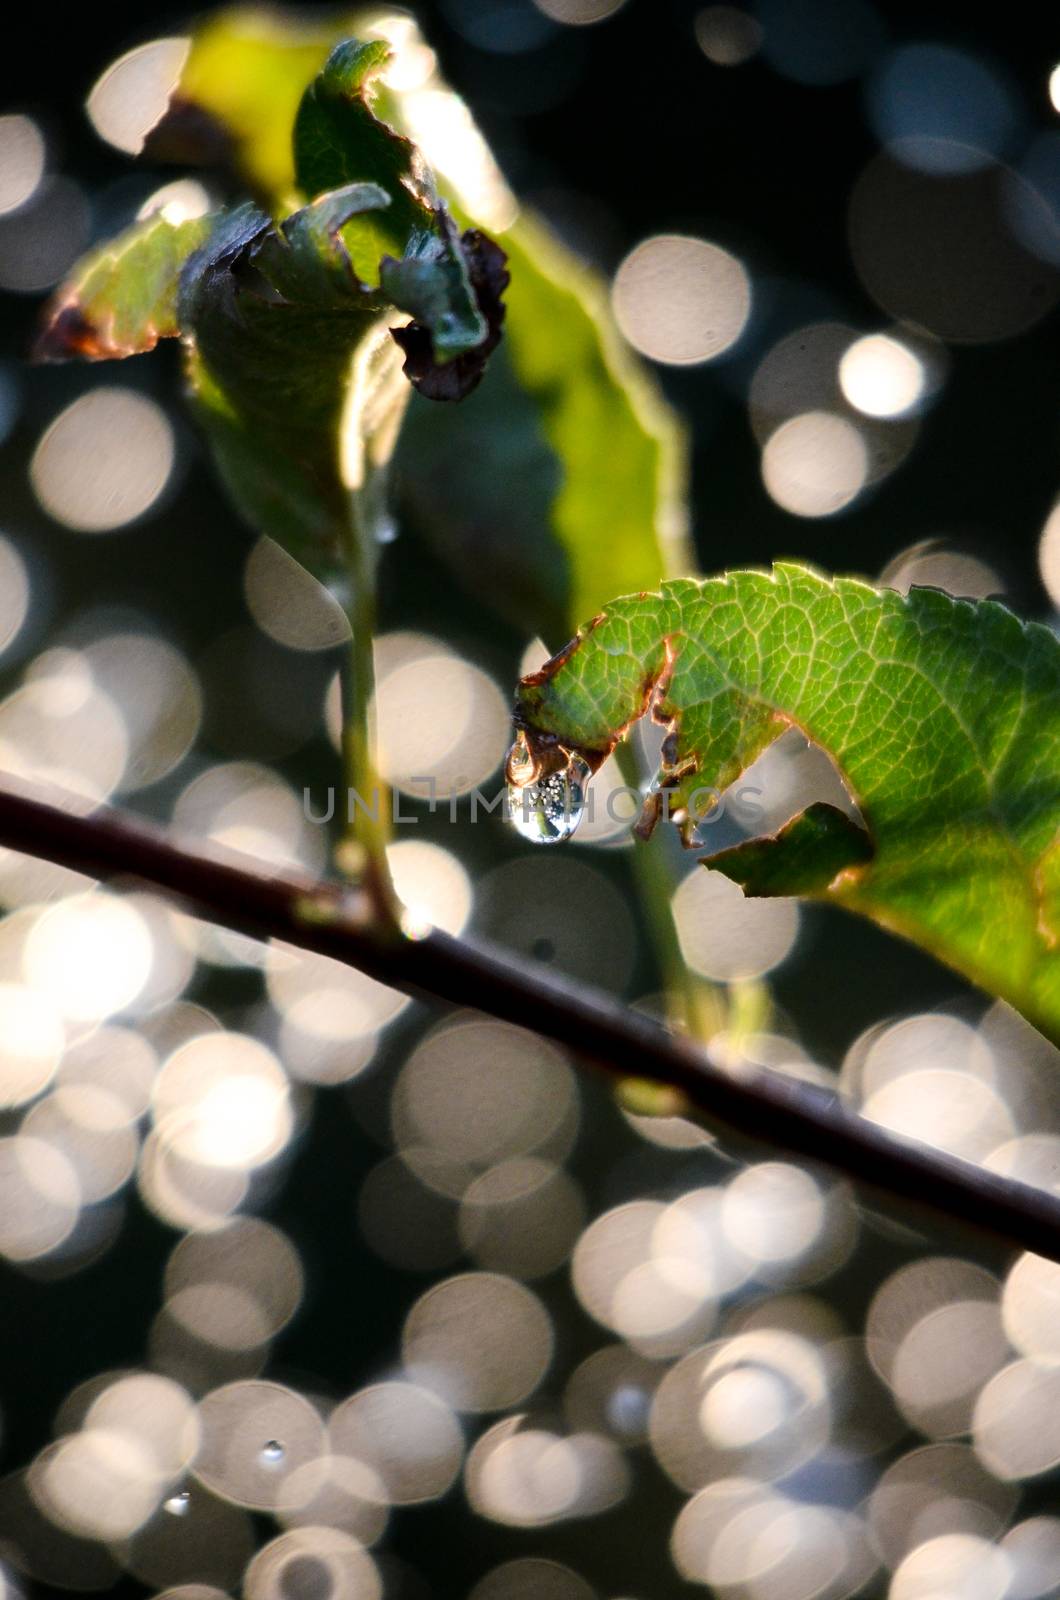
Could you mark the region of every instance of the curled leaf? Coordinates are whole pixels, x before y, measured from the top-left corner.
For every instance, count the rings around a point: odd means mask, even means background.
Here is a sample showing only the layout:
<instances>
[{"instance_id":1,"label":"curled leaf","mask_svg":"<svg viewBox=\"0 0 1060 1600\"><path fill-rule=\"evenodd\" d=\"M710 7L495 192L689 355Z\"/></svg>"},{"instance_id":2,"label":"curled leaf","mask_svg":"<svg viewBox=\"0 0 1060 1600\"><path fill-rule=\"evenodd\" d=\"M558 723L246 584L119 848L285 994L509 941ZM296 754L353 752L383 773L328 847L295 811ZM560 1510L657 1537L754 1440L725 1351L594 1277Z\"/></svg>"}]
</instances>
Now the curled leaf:
<instances>
[{"instance_id":1,"label":"curled leaf","mask_svg":"<svg viewBox=\"0 0 1060 1600\"><path fill-rule=\"evenodd\" d=\"M401 367L426 392L464 393L473 386L500 334L504 254L476 233L461 239L414 142L384 120L376 104L379 76L392 57L382 39L342 39L326 54L326 40L259 16L236 13L208 23L192 46L165 124L170 135L186 126L190 106L229 134L209 147L244 166L246 178L267 193L269 210L247 202L209 219L177 225L155 218L85 262L62 293L40 348L45 358L122 356L179 333L185 345L191 396L234 500L256 530L268 532L318 575L326 578L345 567L351 496L383 468L393 446L409 391ZM415 319L408 330L398 326L402 313ZM400 350L390 330L414 352Z\"/></svg>"},{"instance_id":2,"label":"curled leaf","mask_svg":"<svg viewBox=\"0 0 1060 1600\"><path fill-rule=\"evenodd\" d=\"M343 34L391 42L399 72L375 72L361 98L432 163L462 229L487 228L508 256L513 280L505 295L504 340L492 352L487 380L469 393L500 326L489 282L500 282L464 230L463 253L489 333L475 360L445 359L443 327L435 316L432 338L425 335L408 274L395 294L414 322L395 330L412 384L433 398L468 394L460 406L434 406L414 398L402 430L393 482L402 510L477 598L521 627L556 643L614 594L650 587L695 565L687 538L685 439L682 428L646 372L624 347L611 320L605 283L528 214L522 217L469 113L438 72L407 13L395 10L311 15L239 6L211 13L198 27L169 111L148 141L148 155L227 166L276 214L289 207L297 185L291 137L303 90ZM373 175L365 168L322 171L324 150L306 151L302 181L327 186ZM378 235L376 258L406 254ZM409 161L408 179L423 199L422 175ZM364 217L359 225L388 227L387 219ZM404 146L385 146L401 165ZM335 115L361 116L353 103Z\"/></svg>"},{"instance_id":3,"label":"curled leaf","mask_svg":"<svg viewBox=\"0 0 1060 1600\"><path fill-rule=\"evenodd\" d=\"M388 196L375 184L356 184L317 199L278 225L251 204L236 208L187 264L179 312L189 336L189 372L193 399L233 498L253 525L273 535L313 571L324 577L342 566L350 477L343 460L342 426L356 354L366 340L386 335L387 307L381 292L361 283L353 271L342 240L342 228L350 218L385 207ZM400 408L403 396L393 391L392 406ZM402 382L394 360L392 377Z\"/></svg>"},{"instance_id":4,"label":"curled leaf","mask_svg":"<svg viewBox=\"0 0 1060 1600\"><path fill-rule=\"evenodd\" d=\"M415 144L381 118L373 95L378 75L392 60L392 50L381 40L347 40L336 47L302 99L294 129L295 175L299 187L310 196L356 182L377 182L390 197L390 204L367 239L363 227L349 227L343 236L356 272L368 283L378 283L395 306L412 314L414 322L392 333L406 355L405 373L420 392L433 399L461 399L481 379L487 358L500 339L503 310L500 297L508 281L503 250L474 230L461 237L435 191L433 178ZM383 242L397 253L379 253Z\"/></svg>"},{"instance_id":5,"label":"curled leaf","mask_svg":"<svg viewBox=\"0 0 1060 1600\"><path fill-rule=\"evenodd\" d=\"M415 144L389 126L376 110L373 91L379 75L393 57L386 41L349 38L338 42L303 94L292 130L296 187L308 197L355 182L376 181L392 198L391 232L401 249L418 229L430 229L433 219L433 181Z\"/></svg>"},{"instance_id":6,"label":"curled leaf","mask_svg":"<svg viewBox=\"0 0 1060 1600\"><path fill-rule=\"evenodd\" d=\"M412 261L397 262L383 261L383 284L395 302L409 310L420 292L423 296L422 308L412 323L390 332L405 356L403 372L417 390L428 399L446 401L464 400L482 380L489 358L500 342L505 314L503 295L510 281L505 251L479 230L466 230L457 247L466 265L467 278L483 333L472 345L454 340L450 313L436 304L436 291L426 277L410 282L410 269L417 265ZM438 353L455 346L455 353L443 360Z\"/></svg>"}]
</instances>

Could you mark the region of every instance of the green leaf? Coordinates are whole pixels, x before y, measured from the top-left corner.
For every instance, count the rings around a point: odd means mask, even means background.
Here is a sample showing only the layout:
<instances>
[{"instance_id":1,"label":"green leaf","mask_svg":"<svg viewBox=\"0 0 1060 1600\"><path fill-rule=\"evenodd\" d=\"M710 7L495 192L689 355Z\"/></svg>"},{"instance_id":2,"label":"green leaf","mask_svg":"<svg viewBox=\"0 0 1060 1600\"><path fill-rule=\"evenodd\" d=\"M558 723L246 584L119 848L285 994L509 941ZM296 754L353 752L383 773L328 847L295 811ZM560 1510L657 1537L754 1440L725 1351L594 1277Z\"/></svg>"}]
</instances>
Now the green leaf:
<instances>
[{"instance_id":1,"label":"green leaf","mask_svg":"<svg viewBox=\"0 0 1060 1600\"><path fill-rule=\"evenodd\" d=\"M214 12L195 28L187 61L164 116L147 137L145 158L195 165L229 164L267 208L279 214L293 205L296 188L291 133L303 93L339 39L358 30L349 13L315 20L253 6L238 6Z\"/></svg>"},{"instance_id":2,"label":"green leaf","mask_svg":"<svg viewBox=\"0 0 1060 1600\"><path fill-rule=\"evenodd\" d=\"M787 727L796 726L829 754L860 811L868 838L827 808L813 807L776 836L704 859L755 893L810 895L863 914L919 944L988 990L1006 999L1060 1043L1060 643L1045 626L1024 624L998 603L959 601L937 591L913 588L907 597L848 578L831 580L797 565L777 565L771 573L735 572L721 578L664 583L661 593L617 599L562 654L519 687L515 718L521 733L510 770L521 786L563 768L573 754L597 767L631 723L647 710L668 728L660 782L688 843L694 833L698 789L728 787Z\"/></svg>"},{"instance_id":3,"label":"green leaf","mask_svg":"<svg viewBox=\"0 0 1060 1600\"><path fill-rule=\"evenodd\" d=\"M432 202L411 186L424 186L423 164L411 141L388 126L372 107L374 81L393 56L385 41L350 38L337 44L303 95L294 124L293 143L296 185L309 197L359 181L377 182L392 198L389 219L390 247L403 250L409 237L431 223Z\"/></svg>"},{"instance_id":4,"label":"green leaf","mask_svg":"<svg viewBox=\"0 0 1060 1600\"><path fill-rule=\"evenodd\" d=\"M403 41L397 59L416 62L408 90L383 89L368 75L344 103L341 93L299 115L300 181L306 193L380 175L388 161L402 169L413 140L434 164L457 214L499 237L513 268L503 342L492 357L484 385L458 407L439 407L412 399L396 461L395 486L402 510L477 597L524 630L557 642L615 593L649 587L694 567L686 535L686 446L682 428L612 325L603 281L529 215L512 222L516 207L464 107L436 71L423 78L424 47L408 17L396 12L344 13L332 21L238 8L216 13L199 27L169 112L148 141L148 155L228 164L276 212L297 186L289 139L304 87L345 32L375 41L382 30ZM466 392L455 347L468 336L458 319L449 349L439 312L429 304L436 277L420 282L411 261L382 279L387 293L420 321L432 314L436 352L454 371L424 359L414 331L402 339L412 373L431 396ZM379 144L380 167L350 166L326 129L364 116L363 90L370 86L393 133ZM350 228L343 235L367 282L371 276L371 248L361 250ZM371 242L393 255L383 235L393 219L376 215L359 219L358 228L383 230ZM378 71L378 57L368 53L351 67Z\"/></svg>"},{"instance_id":5,"label":"green leaf","mask_svg":"<svg viewBox=\"0 0 1060 1600\"><path fill-rule=\"evenodd\" d=\"M363 284L383 288L391 304L415 318L414 328L395 331L406 354L406 376L430 398L463 398L481 379L486 358L499 339L501 282L497 262L476 262L484 243L476 231L460 239L436 193L433 176L415 144L386 119L397 112L396 98L381 87L380 78L395 52L377 30L398 13L362 12L307 25L302 17L237 9L218 13L198 30L167 112L148 139L147 155L228 166L277 216L292 207L298 194L310 198L360 182L377 182L391 198L387 209L359 215L341 231L352 269ZM343 38L359 28L371 29L375 37ZM442 380L435 369L451 362L455 369Z\"/></svg>"},{"instance_id":6,"label":"green leaf","mask_svg":"<svg viewBox=\"0 0 1060 1600\"><path fill-rule=\"evenodd\" d=\"M826 802L816 802L790 820L773 835L748 841L710 855L710 865L741 886L746 894L756 897L814 896L827 892L840 873L873 860L874 848L868 833L844 812Z\"/></svg>"},{"instance_id":7,"label":"green leaf","mask_svg":"<svg viewBox=\"0 0 1060 1600\"><path fill-rule=\"evenodd\" d=\"M595 274L528 216L497 236L510 259L511 284L506 296L505 338L479 391L459 408L443 410L412 402L396 463L398 494L416 523L475 594L530 633L558 642L617 591L656 587L663 578L694 566L686 535L686 454L683 430L641 368L622 347L607 310L605 289Z\"/></svg>"},{"instance_id":8,"label":"green leaf","mask_svg":"<svg viewBox=\"0 0 1060 1600\"><path fill-rule=\"evenodd\" d=\"M351 271L339 234L350 217L386 207L389 197L375 184L357 184L319 198L278 225L249 203L230 213L187 265L180 302L180 322L190 336L189 369L193 399L232 495L252 526L271 534L317 575L331 577L343 568L349 494L366 480L364 452L374 438L392 429L407 387L400 375L401 353L390 337L386 298L361 284ZM353 390L359 414L343 421Z\"/></svg>"},{"instance_id":9,"label":"green leaf","mask_svg":"<svg viewBox=\"0 0 1060 1600\"><path fill-rule=\"evenodd\" d=\"M362 531L379 495L378 482L396 438L410 383L434 399L459 399L477 384L501 332L504 253L474 229L460 236L416 147L376 114L376 78L392 57L382 39L340 41L302 91L307 65L318 60L326 39L238 12L208 24L194 44L159 137L211 131L207 153L223 153L269 194L270 213L249 202L214 218L175 226L156 218L84 263L64 291L39 349L44 358L123 356L179 331L184 340L191 397L236 504L255 529L269 533L317 575L327 580L348 568L352 496ZM268 160L259 166L266 126L282 138L291 169L282 166L267 139ZM281 194L298 183L309 201L288 212Z\"/></svg>"},{"instance_id":10,"label":"green leaf","mask_svg":"<svg viewBox=\"0 0 1060 1600\"><path fill-rule=\"evenodd\" d=\"M413 145L374 114L369 98L375 78L392 55L385 42L350 39L336 46L302 98L293 129L295 180L300 192L311 197L361 181L376 182L391 199L386 210L356 219L343 229L343 239L353 267L363 283L380 286L382 258L418 249L436 228L432 203L409 189L419 163ZM476 343L484 336L484 328L478 323Z\"/></svg>"},{"instance_id":11,"label":"green leaf","mask_svg":"<svg viewBox=\"0 0 1060 1600\"><path fill-rule=\"evenodd\" d=\"M410 313L428 335L427 360L442 365L481 349L490 329L480 306L456 228L434 190L434 180L412 142L391 128L375 109L375 80L394 54L384 41L349 39L337 45L303 97L294 125L295 174L299 189L310 197L364 182L377 184L390 199L386 208L359 215L342 228L341 236L354 271L363 284L382 287L391 304ZM501 284L493 296L498 306ZM399 340L408 355L408 342Z\"/></svg>"},{"instance_id":12,"label":"green leaf","mask_svg":"<svg viewBox=\"0 0 1060 1600\"><path fill-rule=\"evenodd\" d=\"M136 225L83 260L48 305L43 329L35 348L35 359L46 361L66 360L76 356L91 360L120 358L152 350L160 339L178 335L177 305L179 278L185 263L209 233L213 219L204 217L171 222L161 212Z\"/></svg>"}]
</instances>

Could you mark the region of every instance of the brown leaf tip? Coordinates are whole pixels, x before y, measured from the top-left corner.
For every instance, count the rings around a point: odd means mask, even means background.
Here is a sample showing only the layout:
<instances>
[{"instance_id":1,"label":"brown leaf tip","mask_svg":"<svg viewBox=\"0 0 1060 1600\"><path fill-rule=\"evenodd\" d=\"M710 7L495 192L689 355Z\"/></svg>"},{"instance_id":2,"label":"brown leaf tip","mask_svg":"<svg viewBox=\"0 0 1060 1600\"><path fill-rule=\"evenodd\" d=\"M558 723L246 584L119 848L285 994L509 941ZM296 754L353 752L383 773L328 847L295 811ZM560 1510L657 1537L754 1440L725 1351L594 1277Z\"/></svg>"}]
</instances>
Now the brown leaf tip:
<instances>
[{"instance_id":1,"label":"brown leaf tip","mask_svg":"<svg viewBox=\"0 0 1060 1600\"><path fill-rule=\"evenodd\" d=\"M500 341L505 313L503 294L510 280L506 252L482 231L472 229L464 232L460 241L476 302L487 324L487 335L475 349L446 363L436 362L430 331L424 324L414 321L402 328L391 329L391 335L406 355L403 370L415 389L427 398L440 401L458 401L470 394L482 379L490 355Z\"/></svg>"},{"instance_id":2,"label":"brown leaf tip","mask_svg":"<svg viewBox=\"0 0 1060 1600\"><path fill-rule=\"evenodd\" d=\"M111 346L100 329L87 318L79 305L74 302L69 302L57 308L49 308L45 315L45 322L31 350L31 361L38 363L62 362L73 359L104 360L121 353Z\"/></svg>"}]
</instances>

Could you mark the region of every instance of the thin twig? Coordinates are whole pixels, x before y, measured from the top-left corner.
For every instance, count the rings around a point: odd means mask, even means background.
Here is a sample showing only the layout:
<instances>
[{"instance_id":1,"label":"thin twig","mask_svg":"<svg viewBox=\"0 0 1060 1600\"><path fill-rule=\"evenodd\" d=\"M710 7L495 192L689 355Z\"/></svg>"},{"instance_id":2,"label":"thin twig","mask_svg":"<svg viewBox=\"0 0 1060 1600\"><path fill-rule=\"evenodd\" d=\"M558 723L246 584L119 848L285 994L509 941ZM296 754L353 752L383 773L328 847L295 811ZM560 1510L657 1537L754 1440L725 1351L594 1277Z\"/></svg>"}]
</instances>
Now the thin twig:
<instances>
[{"instance_id":1,"label":"thin twig","mask_svg":"<svg viewBox=\"0 0 1060 1600\"><path fill-rule=\"evenodd\" d=\"M1060 1263L1060 1196L1017 1182L918 1143L904 1141L846 1109L834 1093L771 1071L733 1077L710 1062L698 1047L613 998L516 964L501 952L435 931L420 940L395 936L392 929L377 930L366 897L342 886L289 875L264 875L256 866L168 836L157 828L113 811L79 817L26 794L0 790L0 844L106 880L138 879L168 894L209 920L262 939L273 938L339 960L405 993L487 1013L547 1036L620 1079L635 1077L676 1089L713 1127L832 1168L879 1193Z\"/></svg>"}]
</instances>

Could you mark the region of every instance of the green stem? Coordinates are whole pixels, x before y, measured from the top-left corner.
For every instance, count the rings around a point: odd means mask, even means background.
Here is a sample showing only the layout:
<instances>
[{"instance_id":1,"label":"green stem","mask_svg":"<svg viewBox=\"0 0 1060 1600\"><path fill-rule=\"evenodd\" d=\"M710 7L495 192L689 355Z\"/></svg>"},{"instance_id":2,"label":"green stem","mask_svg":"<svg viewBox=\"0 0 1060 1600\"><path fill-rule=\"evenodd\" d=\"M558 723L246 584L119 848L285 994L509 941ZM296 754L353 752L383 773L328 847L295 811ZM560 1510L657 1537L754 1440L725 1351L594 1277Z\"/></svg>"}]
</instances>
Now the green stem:
<instances>
[{"instance_id":1,"label":"green stem","mask_svg":"<svg viewBox=\"0 0 1060 1600\"><path fill-rule=\"evenodd\" d=\"M375 592L378 543L375 530L381 506L381 474L372 473L349 497L350 513L345 535L345 555L350 588L347 611L352 635L343 682L343 763L346 788L343 837L336 852L336 867L365 887L382 925L398 923L401 909L392 882L386 852L389 836L390 791L378 772L371 715L375 683L373 646L376 628Z\"/></svg>"},{"instance_id":2,"label":"green stem","mask_svg":"<svg viewBox=\"0 0 1060 1600\"><path fill-rule=\"evenodd\" d=\"M410 391L401 371L401 354L390 337L387 318L382 318L361 341L354 356L340 436L341 473L348 492L348 510L342 534L349 589L347 610L352 640L344 680L343 717L343 763L347 792L344 813L344 835L336 851L335 866L364 887L382 929L400 929L402 908L393 885L386 853L390 835L391 794L378 771L371 715L374 686L374 640L376 628L376 586L381 524L386 514L386 468L394 447Z\"/></svg>"},{"instance_id":3,"label":"green stem","mask_svg":"<svg viewBox=\"0 0 1060 1600\"><path fill-rule=\"evenodd\" d=\"M677 883L658 841L635 844L631 853L633 873L652 948L664 984L671 1020L684 1026L692 1038L705 1039L723 1023L719 1016L710 1014L709 997L683 958L672 913L672 896ZM625 782L631 787L639 787L640 781L636 753L630 742L624 741L617 746L616 757Z\"/></svg>"}]
</instances>

